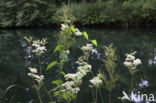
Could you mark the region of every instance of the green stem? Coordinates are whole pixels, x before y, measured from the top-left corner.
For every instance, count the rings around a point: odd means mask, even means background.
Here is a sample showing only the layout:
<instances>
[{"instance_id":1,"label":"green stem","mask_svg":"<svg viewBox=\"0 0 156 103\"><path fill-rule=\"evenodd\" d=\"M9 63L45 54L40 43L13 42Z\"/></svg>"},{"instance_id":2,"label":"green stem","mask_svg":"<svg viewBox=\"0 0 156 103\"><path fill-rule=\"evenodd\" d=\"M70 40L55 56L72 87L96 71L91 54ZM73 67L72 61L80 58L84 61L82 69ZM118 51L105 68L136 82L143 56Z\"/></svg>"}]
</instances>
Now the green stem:
<instances>
[{"instance_id":1,"label":"green stem","mask_svg":"<svg viewBox=\"0 0 156 103\"><path fill-rule=\"evenodd\" d=\"M111 103L111 91L109 91L109 103Z\"/></svg>"},{"instance_id":2,"label":"green stem","mask_svg":"<svg viewBox=\"0 0 156 103\"><path fill-rule=\"evenodd\" d=\"M77 98L77 94L76 93L75 102L76 103Z\"/></svg>"},{"instance_id":3,"label":"green stem","mask_svg":"<svg viewBox=\"0 0 156 103\"><path fill-rule=\"evenodd\" d=\"M38 59L40 71L40 75L42 75L42 70L41 63L40 56L38 56ZM43 82L44 91L45 90L46 91L50 99L51 100L52 100L51 96L46 87Z\"/></svg>"},{"instance_id":4,"label":"green stem","mask_svg":"<svg viewBox=\"0 0 156 103\"><path fill-rule=\"evenodd\" d=\"M97 86L96 88L96 103L97 103Z\"/></svg>"},{"instance_id":5,"label":"green stem","mask_svg":"<svg viewBox=\"0 0 156 103\"><path fill-rule=\"evenodd\" d=\"M42 75L42 69L41 65L40 56L38 56L38 59L40 71L40 75Z\"/></svg>"},{"instance_id":6,"label":"green stem","mask_svg":"<svg viewBox=\"0 0 156 103\"><path fill-rule=\"evenodd\" d=\"M63 65L62 61L60 61L59 68L59 80L61 80L61 74ZM62 84L60 84L59 93L60 94L59 103L63 102L62 101L62 97L61 92ZM61 58L60 60L62 60Z\"/></svg>"},{"instance_id":7,"label":"green stem","mask_svg":"<svg viewBox=\"0 0 156 103\"><path fill-rule=\"evenodd\" d=\"M104 103L104 102L101 92L100 88L99 87L99 91L102 101L102 103Z\"/></svg>"},{"instance_id":8,"label":"green stem","mask_svg":"<svg viewBox=\"0 0 156 103\"><path fill-rule=\"evenodd\" d=\"M36 92L38 92L38 96L40 103L42 103L42 101L40 95L39 90Z\"/></svg>"},{"instance_id":9,"label":"green stem","mask_svg":"<svg viewBox=\"0 0 156 103\"><path fill-rule=\"evenodd\" d=\"M91 91L93 96L94 101L95 101L95 97L92 89L91 87Z\"/></svg>"},{"instance_id":10,"label":"green stem","mask_svg":"<svg viewBox=\"0 0 156 103\"><path fill-rule=\"evenodd\" d=\"M51 101L52 101L52 99L50 93L49 94L48 90L44 84L43 82L43 86L45 90L45 93L46 91L48 95Z\"/></svg>"},{"instance_id":11,"label":"green stem","mask_svg":"<svg viewBox=\"0 0 156 103\"><path fill-rule=\"evenodd\" d=\"M132 74L130 87L129 94L131 94L133 87L134 75L135 74Z\"/></svg>"}]
</instances>

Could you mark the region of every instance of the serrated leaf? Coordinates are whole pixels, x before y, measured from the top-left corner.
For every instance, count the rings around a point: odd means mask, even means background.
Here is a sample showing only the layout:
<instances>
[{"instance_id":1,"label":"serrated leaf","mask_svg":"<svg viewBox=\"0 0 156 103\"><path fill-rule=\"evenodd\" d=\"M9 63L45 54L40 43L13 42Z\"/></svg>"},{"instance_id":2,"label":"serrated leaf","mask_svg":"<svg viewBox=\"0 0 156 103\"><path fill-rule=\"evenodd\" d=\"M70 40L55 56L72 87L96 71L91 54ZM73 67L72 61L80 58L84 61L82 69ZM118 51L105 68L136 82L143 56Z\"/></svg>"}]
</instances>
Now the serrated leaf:
<instances>
[{"instance_id":1,"label":"serrated leaf","mask_svg":"<svg viewBox=\"0 0 156 103\"><path fill-rule=\"evenodd\" d=\"M50 63L46 69L47 70L48 70L54 66L59 62L56 61L54 61Z\"/></svg>"},{"instance_id":2,"label":"serrated leaf","mask_svg":"<svg viewBox=\"0 0 156 103\"><path fill-rule=\"evenodd\" d=\"M83 36L88 40L89 40L88 35L86 32L83 32Z\"/></svg>"},{"instance_id":3,"label":"serrated leaf","mask_svg":"<svg viewBox=\"0 0 156 103\"><path fill-rule=\"evenodd\" d=\"M92 44L95 44L93 45L97 46L97 41L95 40L91 40Z\"/></svg>"}]
</instances>

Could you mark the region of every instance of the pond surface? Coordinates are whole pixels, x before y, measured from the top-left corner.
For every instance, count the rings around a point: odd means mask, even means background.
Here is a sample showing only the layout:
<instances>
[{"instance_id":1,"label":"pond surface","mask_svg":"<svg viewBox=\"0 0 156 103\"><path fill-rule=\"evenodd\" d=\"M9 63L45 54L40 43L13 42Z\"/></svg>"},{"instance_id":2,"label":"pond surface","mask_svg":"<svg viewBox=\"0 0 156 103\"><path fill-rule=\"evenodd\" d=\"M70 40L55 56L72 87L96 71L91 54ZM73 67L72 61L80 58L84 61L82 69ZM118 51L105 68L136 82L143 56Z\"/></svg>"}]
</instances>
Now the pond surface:
<instances>
[{"instance_id":1,"label":"pond surface","mask_svg":"<svg viewBox=\"0 0 156 103\"><path fill-rule=\"evenodd\" d=\"M59 55L53 55L52 51L54 50L57 43L57 39L59 30L53 29L13 29L9 30L0 30L0 98L7 103L9 100L14 101L12 103L28 103L28 101L34 100L34 103L39 103L36 101L37 97L36 94L32 87L31 79L27 75L29 66L36 67L38 68L38 64L37 60L30 52L29 46L23 38L25 36L31 36L35 39L47 38L48 42L47 46L48 52L41 57L43 67L41 68L46 68L48 64L52 61L57 59ZM122 91L128 91L130 83L131 76L127 68L123 66L123 63L125 58L125 54L135 50L138 54L136 56L142 60L142 65L137 69L140 70L136 73L134 81L134 91L141 91L141 93L152 94L156 95L156 30L152 29L96 29L82 28L81 30L87 31L87 32L92 39L96 39L98 41L98 45L103 46L107 46L112 43L113 43L116 48L116 52L117 56L116 61L118 65L116 69L118 74L120 75L120 80L116 84L116 86L112 94L112 103L122 103L118 98L123 96ZM78 44L74 44L74 45L70 50L71 54L69 56L69 62L65 64L63 70L67 73L71 72L72 73L76 71L76 66L75 62L79 56L83 53L75 46L78 45L85 45L86 41L81 38L77 38ZM88 82L84 82L81 88L82 89L78 96L77 103L91 103L93 100L92 96L91 91L88 87ZM105 69L99 57L105 52L99 49L97 54L92 54L91 58L89 61L93 68L93 72L96 76L98 69ZM44 73L46 79L45 83L49 89L53 87L53 85L48 84L48 82L57 79L57 67L55 67L47 71L43 70L43 75ZM101 91L105 101L105 103L108 102L108 91L104 88L102 88ZM44 103L48 103L47 100L47 96L44 91L41 91L42 98L44 101ZM13 88L9 89L4 95L5 89L10 86ZM137 103L143 103L136 98ZM102 103L99 96L98 103ZM88 81L86 77L84 81Z\"/></svg>"}]
</instances>

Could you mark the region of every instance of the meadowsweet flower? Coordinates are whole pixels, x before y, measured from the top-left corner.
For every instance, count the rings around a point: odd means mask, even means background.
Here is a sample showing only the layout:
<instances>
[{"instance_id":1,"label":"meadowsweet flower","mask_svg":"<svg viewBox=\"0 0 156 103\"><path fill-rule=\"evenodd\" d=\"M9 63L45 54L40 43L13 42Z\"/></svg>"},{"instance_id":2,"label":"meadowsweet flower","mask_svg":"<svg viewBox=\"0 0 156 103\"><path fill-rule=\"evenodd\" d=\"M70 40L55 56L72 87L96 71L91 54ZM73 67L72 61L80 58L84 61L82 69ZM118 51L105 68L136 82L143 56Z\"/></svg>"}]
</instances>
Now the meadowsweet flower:
<instances>
[{"instance_id":1,"label":"meadowsweet flower","mask_svg":"<svg viewBox=\"0 0 156 103\"><path fill-rule=\"evenodd\" d=\"M89 52L93 49L93 44L86 44L86 46L82 46L81 49L82 51Z\"/></svg>"},{"instance_id":2,"label":"meadowsweet flower","mask_svg":"<svg viewBox=\"0 0 156 103\"><path fill-rule=\"evenodd\" d=\"M75 80L77 78L77 74L72 73L74 74L71 73L69 73L65 75L65 79L67 80L70 79Z\"/></svg>"},{"instance_id":3,"label":"meadowsweet flower","mask_svg":"<svg viewBox=\"0 0 156 103\"><path fill-rule=\"evenodd\" d=\"M36 55L41 55L42 54L46 52L44 51L48 51L47 50L45 46L40 46L42 47L38 47L34 50L31 52L38 54Z\"/></svg>"},{"instance_id":4,"label":"meadowsweet flower","mask_svg":"<svg viewBox=\"0 0 156 103\"><path fill-rule=\"evenodd\" d=\"M70 52L71 51L68 50L64 51L64 53L69 54Z\"/></svg>"},{"instance_id":5,"label":"meadowsweet flower","mask_svg":"<svg viewBox=\"0 0 156 103\"><path fill-rule=\"evenodd\" d=\"M133 64L136 66L141 64L141 60L139 59L137 59L133 61Z\"/></svg>"},{"instance_id":6,"label":"meadowsweet flower","mask_svg":"<svg viewBox=\"0 0 156 103\"><path fill-rule=\"evenodd\" d=\"M132 62L128 62L126 61L125 60L124 65L128 67L132 67L133 66Z\"/></svg>"},{"instance_id":7,"label":"meadowsweet flower","mask_svg":"<svg viewBox=\"0 0 156 103\"><path fill-rule=\"evenodd\" d=\"M88 72L90 72L92 67L88 63L84 61L83 57L81 57L77 60L79 61L76 61L77 64L81 64L77 67L77 72L75 73L69 73L64 76L67 81L61 85L65 88L60 91L64 92L68 92L73 94L77 94L80 90L79 87L82 81L82 78L86 75L87 75Z\"/></svg>"},{"instance_id":8,"label":"meadowsweet flower","mask_svg":"<svg viewBox=\"0 0 156 103\"><path fill-rule=\"evenodd\" d=\"M41 75L37 78L34 79L39 83L40 83L44 80L44 76L42 75Z\"/></svg>"},{"instance_id":9,"label":"meadowsweet flower","mask_svg":"<svg viewBox=\"0 0 156 103\"><path fill-rule=\"evenodd\" d=\"M30 72L33 73L37 73L37 69L35 68L29 67Z\"/></svg>"},{"instance_id":10,"label":"meadowsweet flower","mask_svg":"<svg viewBox=\"0 0 156 103\"><path fill-rule=\"evenodd\" d=\"M135 52L129 54L128 55L127 53L126 58L123 64L128 67L128 68L132 75L133 74L137 71L134 69L136 69L138 65L142 64L141 60L137 58L136 59L134 55L137 53Z\"/></svg>"},{"instance_id":11,"label":"meadowsweet flower","mask_svg":"<svg viewBox=\"0 0 156 103\"><path fill-rule=\"evenodd\" d=\"M98 87L104 82L97 76L98 77L92 77L94 78L89 81L91 82L93 86Z\"/></svg>"},{"instance_id":12,"label":"meadowsweet flower","mask_svg":"<svg viewBox=\"0 0 156 103\"><path fill-rule=\"evenodd\" d=\"M84 76L87 75L88 72L91 72L91 67L92 69L91 65L87 64L83 65L77 67L79 73L83 74Z\"/></svg>"},{"instance_id":13,"label":"meadowsweet flower","mask_svg":"<svg viewBox=\"0 0 156 103\"><path fill-rule=\"evenodd\" d=\"M78 36L82 36L82 32L78 31L80 30L76 28L75 31L76 29L75 35Z\"/></svg>"},{"instance_id":14,"label":"meadowsweet flower","mask_svg":"<svg viewBox=\"0 0 156 103\"><path fill-rule=\"evenodd\" d=\"M44 51L48 51L47 50L45 46L46 42L47 44L46 39L42 39L44 40L39 41L41 40L34 40L32 44L32 46L35 48L31 51L34 53L40 56L42 54L46 52Z\"/></svg>"},{"instance_id":15,"label":"meadowsweet flower","mask_svg":"<svg viewBox=\"0 0 156 103\"><path fill-rule=\"evenodd\" d=\"M132 54L128 54L126 60L134 60L135 58Z\"/></svg>"},{"instance_id":16,"label":"meadowsweet flower","mask_svg":"<svg viewBox=\"0 0 156 103\"><path fill-rule=\"evenodd\" d=\"M28 76L34 78L39 84L44 80L44 76L42 75L37 75L36 72L37 74L37 69L35 68L29 67L30 73L28 73Z\"/></svg>"},{"instance_id":17,"label":"meadowsweet flower","mask_svg":"<svg viewBox=\"0 0 156 103\"><path fill-rule=\"evenodd\" d=\"M61 30L63 30L69 27L67 24L61 24Z\"/></svg>"},{"instance_id":18,"label":"meadowsweet flower","mask_svg":"<svg viewBox=\"0 0 156 103\"><path fill-rule=\"evenodd\" d=\"M64 89L60 91L64 92L68 92L73 94L77 94L78 93L80 89L76 86L76 81L68 81L63 84L61 85L65 88Z\"/></svg>"}]
</instances>

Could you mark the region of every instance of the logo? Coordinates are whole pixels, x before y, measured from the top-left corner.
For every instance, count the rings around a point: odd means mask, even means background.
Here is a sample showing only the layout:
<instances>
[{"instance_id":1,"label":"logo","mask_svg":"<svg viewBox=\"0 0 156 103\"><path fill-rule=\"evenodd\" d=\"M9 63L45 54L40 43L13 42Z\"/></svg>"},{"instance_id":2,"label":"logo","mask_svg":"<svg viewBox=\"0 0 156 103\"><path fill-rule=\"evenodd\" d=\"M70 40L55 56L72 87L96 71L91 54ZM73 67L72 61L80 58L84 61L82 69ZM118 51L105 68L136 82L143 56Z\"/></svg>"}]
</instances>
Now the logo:
<instances>
[{"instance_id":1,"label":"logo","mask_svg":"<svg viewBox=\"0 0 156 103\"><path fill-rule=\"evenodd\" d=\"M136 102L146 101L151 102L156 102L154 94L141 94L139 90L137 93L134 93L132 90L130 97L124 90L123 92L123 97L120 99L125 100Z\"/></svg>"}]
</instances>

